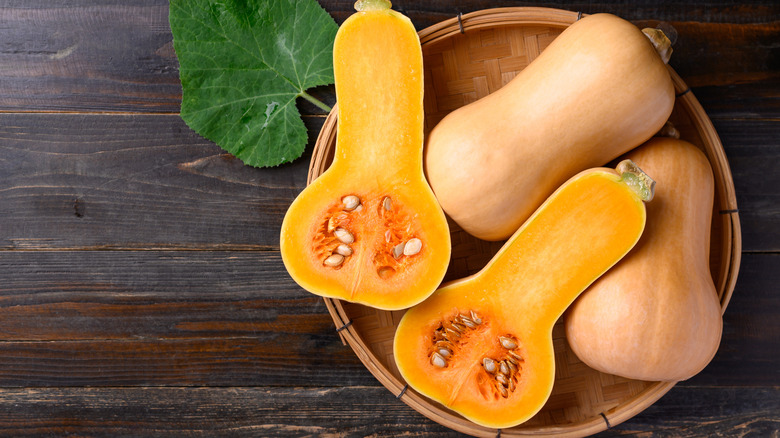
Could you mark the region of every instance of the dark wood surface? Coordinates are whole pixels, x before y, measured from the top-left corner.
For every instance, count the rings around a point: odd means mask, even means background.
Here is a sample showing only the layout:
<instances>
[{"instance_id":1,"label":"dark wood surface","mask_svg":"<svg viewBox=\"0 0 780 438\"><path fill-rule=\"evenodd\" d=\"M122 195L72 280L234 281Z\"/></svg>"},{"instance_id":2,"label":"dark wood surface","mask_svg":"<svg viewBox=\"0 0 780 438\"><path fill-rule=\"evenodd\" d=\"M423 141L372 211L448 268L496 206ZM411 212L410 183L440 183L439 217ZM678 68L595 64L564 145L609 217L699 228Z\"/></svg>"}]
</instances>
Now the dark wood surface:
<instances>
[{"instance_id":1,"label":"dark wood surface","mask_svg":"<svg viewBox=\"0 0 780 438\"><path fill-rule=\"evenodd\" d=\"M285 272L278 251L279 228L286 208L304 185L312 147L325 115L304 101L299 104L310 138L307 154L295 163L271 169L251 169L191 131L178 116L181 90L165 0L0 0L0 434L7 436L311 436L459 436L422 417L383 388L338 337L322 300L301 290ZM679 32L671 65L692 88L720 134L733 173L742 227L742 264L734 295L725 314L722 346L712 363L699 375L679 384L649 409L599 436L779 436L780 424L780 81L780 6L775 2L734 3L725 1L686 3L649 1L557 2L399 0L394 2L420 29L463 12L498 6L550 6L589 13L611 12L638 23L670 22ZM340 23L352 12L352 1L320 0L323 7ZM319 87L313 93L330 105L336 102L332 87Z\"/></svg>"}]
</instances>

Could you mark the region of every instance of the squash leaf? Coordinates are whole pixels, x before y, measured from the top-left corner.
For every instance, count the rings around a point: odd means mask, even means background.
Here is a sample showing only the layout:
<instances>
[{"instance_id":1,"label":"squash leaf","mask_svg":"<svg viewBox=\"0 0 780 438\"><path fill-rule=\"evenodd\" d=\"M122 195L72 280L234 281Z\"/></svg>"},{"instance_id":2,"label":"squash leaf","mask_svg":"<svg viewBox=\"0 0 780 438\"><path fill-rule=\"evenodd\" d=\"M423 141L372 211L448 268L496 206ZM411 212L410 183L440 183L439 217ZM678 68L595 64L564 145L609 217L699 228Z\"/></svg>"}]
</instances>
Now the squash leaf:
<instances>
[{"instance_id":1,"label":"squash leaf","mask_svg":"<svg viewBox=\"0 0 780 438\"><path fill-rule=\"evenodd\" d=\"M182 89L181 118L194 130L251 166L260 167L275 166L301 157L308 140L307 132L296 106L296 99L302 96L327 112L329 108L305 92L309 88L333 83L332 51L337 25L327 12L314 0L170 0L169 19L174 39L174 48L179 60Z\"/></svg>"}]
</instances>

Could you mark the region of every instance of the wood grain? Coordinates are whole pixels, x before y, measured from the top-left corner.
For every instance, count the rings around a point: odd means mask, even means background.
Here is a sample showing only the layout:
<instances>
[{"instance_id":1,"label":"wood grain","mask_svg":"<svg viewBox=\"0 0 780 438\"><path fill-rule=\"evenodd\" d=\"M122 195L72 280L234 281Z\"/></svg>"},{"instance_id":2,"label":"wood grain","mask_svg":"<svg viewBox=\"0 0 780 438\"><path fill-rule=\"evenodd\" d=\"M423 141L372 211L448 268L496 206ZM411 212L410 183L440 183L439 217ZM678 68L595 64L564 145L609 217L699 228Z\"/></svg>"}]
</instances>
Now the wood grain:
<instances>
[{"instance_id":1,"label":"wood grain","mask_svg":"<svg viewBox=\"0 0 780 438\"><path fill-rule=\"evenodd\" d=\"M53 3L39 1L23 2L6 0L0 11L0 61L0 111L50 111L178 113L181 95L177 63L168 22L168 6L165 0L125 3L105 0L91 2L69 0ZM533 6L551 7L587 13L609 12L640 24L665 21L677 28L679 36L671 64L696 92L700 89L703 106L713 118L721 113L753 117L764 105L776 118L779 113L777 99L767 99L767 86L776 88L780 82L778 53L773 43L780 35L780 6L759 2L737 6L724 1L695 4L670 2L608 2L595 3L542 2ZM461 3L416 1L395 1L395 8L408 14L418 30L457 15L489 7L524 6L522 1L487 2L474 0ZM324 0L320 2L339 23L353 12L353 0ZM319 87L311 92L330 106L336 102L332 87ZM301 99L298 106L303 114L324 114L321 110ZM710 88L725 85L730 98L727 105Z\"/></svg>"},{"instance_id":2,"label":"wood grain","mask_svg":"<svg viewBox=\"0 0 780 438\"><path fill-rule=\"evenodd\" d=\"M279 229L283 216L292 200L305 185L309 154L291 164L269 169L250 168L192 132L177 115L118 115L16 113L0 115L0 218L3 224L0 248L12 249L61 248L232 248L241 249L278 248ZM314 116L305 118L310 137L316 137L323 118Z\"/></svg>"},{"instance_id":3,"label":"wood grain","mask_svg":"<svg viewBox=\"0 0 780 438\"><path fill-rule=\"evenodd\" d=\"M109 386L121 381L128 385L261 385L278 384L302 386L331 385L378 385L350 350L340 342L331 319L321 299L298 288L286 274L278 252L265 251L0 251L0 273L5 279L0 288L0 386ZM725 316L723 342L713 362L699 375L682 385L716 386L775 385L780 382L777 334L780 330L776 312L780 305L775 286L780 282L780 272L771 269L780 261L778 254L744 254L742 272Z\"/></svg>"},{"instance_id":4,"label":"wood grain","mask_svg":"<svg viewBox=\"0 0 780 438\"><path fill-rule=\"evenodd\" d=\"M278 253L278 228L288 205L305 184L310 153L325 113L305 101L297 102L309 132L309 153L296 162L273 169L250 169L192 131L178 117L181 89L165 0L0 0L0 407L0 436L461 436L417 414L383 388L339 338L321 299L302 290L287 276ZM677 28L678 38L671 64L691 87L720 134L733 172L743 233L742 269L725 316L722 345L712 363L700 374L676 387L643 413L597 436L780 436L778 299L780 236L779 202L780 74L780 3L760 1L737 4L728 1L692 2L607 0L595 3L554 1L533 4L591 13L611 12L642 25L665 21ZM490 7L525 6L527 2L472 0L457 1L394 0L394 7L410 16L418 30L456 15ZM319 0L339 24L352 13L354 0ZM332 85L310 91L329 106L336 103Z\"/></svg>"},{"instance_id":5,"label":"wood grain","mask_svg":"<svg viewBox=\"0 0 780 438\"><path fill-rule=\"evenodd\" d=\"M146 387L0 389L0 402L4 407L0 429L1 435L18 437L35 436L228 436L232 437L367 436L464 437L421 416L380 387L356 387L319 388L249 387L216 388ZM595 437L644 436L648 430L654 430L654 436L734 436L730 433L736 429L744 436L776 437L780 422L776 414L780 407L780 391L776 388L756 390L751 388L676 388L631 422L617 425Z\"/></svg>"}]
</instances>

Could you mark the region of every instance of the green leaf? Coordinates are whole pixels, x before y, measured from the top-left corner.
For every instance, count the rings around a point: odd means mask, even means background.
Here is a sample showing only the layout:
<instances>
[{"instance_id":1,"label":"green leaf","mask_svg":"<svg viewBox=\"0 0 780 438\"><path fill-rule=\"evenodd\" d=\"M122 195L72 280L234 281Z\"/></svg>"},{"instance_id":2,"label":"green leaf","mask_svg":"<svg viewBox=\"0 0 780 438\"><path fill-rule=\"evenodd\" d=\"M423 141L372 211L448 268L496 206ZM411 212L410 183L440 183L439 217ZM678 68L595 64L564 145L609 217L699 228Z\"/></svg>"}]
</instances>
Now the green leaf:
<instances>
[{"instance_id":1,"label":"green leaf","mask_svg":"<svg viewBox=\"0 0 780 438\"><path fill-rule=\"evenodd\" d=\"M326 111L330 109L306 93L309 88L333 83L332 51L337 25L315 0L171 0L169 19L174 38L174 48L179 59L182 94L181 117L194 130L251 166L261 167L274 166L297 159L303 152L309 139L296 105L296 98L303 97Z\"/></svg>"}]
</instances>

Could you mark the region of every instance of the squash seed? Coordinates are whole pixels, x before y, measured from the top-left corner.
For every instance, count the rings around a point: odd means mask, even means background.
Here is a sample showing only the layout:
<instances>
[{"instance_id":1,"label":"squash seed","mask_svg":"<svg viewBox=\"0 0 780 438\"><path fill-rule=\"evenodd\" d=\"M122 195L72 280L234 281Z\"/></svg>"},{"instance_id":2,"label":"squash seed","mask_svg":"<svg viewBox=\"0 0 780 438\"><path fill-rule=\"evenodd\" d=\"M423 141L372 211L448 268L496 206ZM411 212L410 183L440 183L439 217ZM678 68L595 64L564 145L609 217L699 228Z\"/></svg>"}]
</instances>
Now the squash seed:
<instances>
[{"instance_id":1,"label":"squash seed","mask_svg":"<svg viewBox=\"0 0 780 438\"><path fill-rule=\"evenodd\" d=\"M482 323L482 322L481 318L479 318L475 311L472 310L470 311L471 319L474 323L478 325Z\"/></svg>"},{"instance_id":2,"label":"squash seed","mask_svg":"<svg viewBox=\"0 0 780 438\"><path fill-rule=\"evenodd\" d=\"M510 374L510 370L508 366L506 361L501 361L500 364L499 369L500 373L504 375L508 375Z\"/></svg>"},{"instance_id":3,"label":"squash seed","mask_svg":"<svg viewBox=\"0 0 780 438\"><path fill-rule=\"evenodd\" d=\"M404 249L405 245L403 242L394 247L392 251L392 254L395 259L399 259L404 253Z\"/></svg>"},{"instance_id":4,"label":"squash seed","mask_svg":"<svg viewBox=\"0 0 780 438\"><path fill-rule=\"evenodd\" d=\"M504 336L500 336L499 339L500 342L503 347L509 350L513 350L514 349L518 346L515 340L509 337Z\"/></svg>"},{"instance_id":5,"label":"squash seed","mask_svg":"<svg viewBox=\"0 0 780 438\"><path fill-rule=\"evenodd\" d=\"M350 244L354 242L354 236L350 232L343 228L335 228L334 233L335 237L340 241L345 244Z\"/></svg>"},{"instance_id":6,"label":"squash seed","mask_svg":"<svg viewBox=\"0 0 780 438\"><path fill-rule=\"evenodd\" d=\"M513 392L516 388L516 387L515 383L514 378L510 378L509 381L508 389Z\"/></svg>"},{"instance_id":7,"label":"squash seed","mask_svg":"<svg viewBox=\"0 0 780 438\"><path fill-rule=\"evenodd\" d=\"M466 330L466 326L458 323L453 323L452 326L455 330L461 333L462 333Z\"/></svg>"},{"instance_id":8,"label":"squash seed","mask_svg":"<svg viewBox=\"0 0 780 438\"><path fill-rule=\"evenodd\" d=\"M500 374L496 374L496 380L500 383L505 387L509 385L507 377L505 375L498 373Z\"/></svg>"},{"instance_id":9,"label":"squash seed","mask_svg":"<svg viewBox=\"0 0 780 438\"><path fill-rule=\"evenodd\" d=\"M459 318L460 323L461 323L467 327L471 328L475 328L476 327L476 323L466 316L464 315L459 315L458 320Z\"/></svg>"},{"instance_id":10,"label":"squash seed","mask_svg":"<svg viewBox=\"0 0 780 438\"><path fill-rule=\"evenodd\" d=\"M419 253L422 247L422 241L418 238L412 238L406 242L403 252L403 254L407 256L411 256Z\"/></svg>"},{"instance_id":11,"label":"squash seed","mask_svg":"<svg viewBox=\"0 0 780 438\"><path fill-rule=\"evenodd\" d=\"M440 348L439 347L438 352L442 357L449 357L452 353L449 349L445 348Z\"/></svg>"},{"instance_id":12,"label":"squash seed","mask_svg":"<svg viewBox=\"0 0 780 438\"><path fill-rule=\"evenodd\" d=\"M332 255L325 259L324 264L331 267L336 267L342 264L344 260L344 256L340 254L332 254Z\"/></svg>"},{"instance_id":13,"label":"squash seed","mask_svg":"<svg viewBox=\"0 0 780 438\"><path fill-rule=\"evenodd\" d=\"M508 392L506 388L502 385L497 385L498 388L502 396L502 397L507 398L508 396Z\"/></svg>"},{"instance_id":14,"label":"squash seed","mask_svg":"<svg viewBox=\"0 0 780 438\"><path fill-rule=\"evenodd\" d=\"M382 204L384 209L387 211L391 211L392 209L392 202L390 197L384 197Z\"/></svg>"},{"instance_id":15,"label":"squash seed","mask_svg":"<svg viewBox=\"0 0 780 438\"><path fill-rule=\"evenodd\" d=\"M450 336L455 339L459 338L461 334L455 330L449 327L447 327L444 332L445 336Z\"/></svg>"},{"instance_id":16,"label":"squash seed","mask_svg":"<svg viewBox=\"0 0 780 438\"><path fill-rule=\"evenodd\" d=\"M511 350L508 352L509 356L509 360L516 359L515 364L517 364L517 362L524 361L524 359L516 352L512 350Z\"/></svg>"},{"instance_id":17,"label":"squash seed","mask_svg":"<svg viewBox=\"0 0 780 438\"><path fill-rule=\"evenodd\" d=\"M350 211L355 210L360 204L360 198L354 195L349 195L342 198L342 202L345 210Z\"/></svg>"},{"instance_id":18,"label":"squash seed","mask_svg":"<svg viewBox=\"0 0 780 438\"><path fill-rule=\"evenodd\" d=\"M336 248L335 252L345 257L352 255L353 251L351 247L349 245L345 244L341 244Z\"/></svg>"},{"instance_id":19,"label":"squash seed","mask_svg":"<svg viewBox=\"0 0 780 438\"><path fill-rule=\"evenodd\" d=\"M483 366L487 372L493 374L496 370L496 365L494 360L488 357L484 357L486 358L483 358Z\"/></svg>"},{"instance_id":20,"label":"squash seed","mask_svg":"<svg viewBox=\"0 0 780 438\"><path fill-rule=\"evenodd\" d=\"M436 352L432 354L431 359L431 363L435 366L440 368L444 368L445 367L447 363L445 358L440 355L440 354Z\"/></svg>"}]
</instances>

